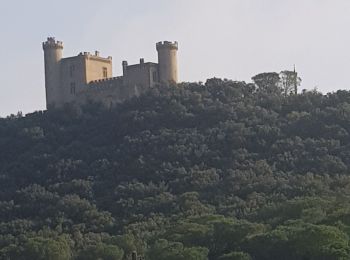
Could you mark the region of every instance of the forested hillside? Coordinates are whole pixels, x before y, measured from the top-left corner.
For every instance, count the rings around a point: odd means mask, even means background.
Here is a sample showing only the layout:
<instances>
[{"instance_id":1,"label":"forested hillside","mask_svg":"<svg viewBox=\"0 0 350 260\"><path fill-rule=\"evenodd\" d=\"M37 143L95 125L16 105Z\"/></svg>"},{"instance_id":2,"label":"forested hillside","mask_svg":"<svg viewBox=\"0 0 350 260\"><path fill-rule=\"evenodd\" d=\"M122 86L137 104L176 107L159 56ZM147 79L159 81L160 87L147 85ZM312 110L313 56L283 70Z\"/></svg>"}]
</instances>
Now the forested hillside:
<instances>
[{"instance_id":1,"label":"forested hillside","mask_svg":"<svg viewBox=\"0 0 350 260\"><path fill-rule=\"evenodd\" d=\"M213 78L204 83L185 83L175 87L160 87L109 110L105 110L99 104L88 104L80 111L70 108L0 119L0 259L85 259L130 259L133 250L148 260L215 260L282 259L289 260L350 259L350 92L344 91L324 95L315 91L305 91L296 95L274 89L257 88L256 85Z\"/></svg>"}]
</instances>

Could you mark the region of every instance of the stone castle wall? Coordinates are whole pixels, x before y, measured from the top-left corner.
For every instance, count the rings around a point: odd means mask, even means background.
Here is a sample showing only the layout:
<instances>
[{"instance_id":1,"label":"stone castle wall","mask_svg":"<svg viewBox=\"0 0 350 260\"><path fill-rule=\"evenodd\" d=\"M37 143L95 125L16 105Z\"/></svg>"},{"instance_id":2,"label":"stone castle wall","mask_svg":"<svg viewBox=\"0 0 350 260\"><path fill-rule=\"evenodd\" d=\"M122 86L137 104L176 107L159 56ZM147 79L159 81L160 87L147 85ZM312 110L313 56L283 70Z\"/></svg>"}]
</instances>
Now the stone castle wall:
<instances>
[{"instance_id":1,"label":"stone castle wall","mask_svg":"<svg viewBox=\"0 0 350 260\"><path fill-rule=\"evenodd\" d=\"M78 94L84 92L88 89L87 86L89 83L101 79L112 78L112 58L103 58L96 55L92 55L89 53L82 53L77 56L73 57L65 58L61 60L61 90L63 94L63 98L64 102L69 103L75 102Z\"/></svg>"},{"instance_id":2,"label":"stone castle wall","mask_svg":"<svg viewBox=\"0 0 350 260\"><path fill-rule=\"evenodd\" d=\"M116 77L107 79L94 81L88 84L86 89L78 94L76 98L76 104L81 105L91 102L98 103L102 103L104 106L109 108L119 103L121 103L133 97L137 96L143 92L147 89L139 86L131 86L124 84L123 77Z\"/></svg>"}]
</instances>

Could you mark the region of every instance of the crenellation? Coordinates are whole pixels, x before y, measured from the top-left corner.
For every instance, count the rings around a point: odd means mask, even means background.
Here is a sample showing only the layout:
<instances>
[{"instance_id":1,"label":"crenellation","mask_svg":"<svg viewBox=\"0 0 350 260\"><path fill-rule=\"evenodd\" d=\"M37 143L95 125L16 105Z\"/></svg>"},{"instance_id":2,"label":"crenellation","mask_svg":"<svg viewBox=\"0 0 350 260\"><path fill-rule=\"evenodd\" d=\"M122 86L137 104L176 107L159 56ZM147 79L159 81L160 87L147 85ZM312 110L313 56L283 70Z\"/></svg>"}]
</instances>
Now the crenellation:
<instances>
[{"instance_id":1,"label":"crenellation","mask_svg":"<svg viewBox=\"0 0 350 260\"><path fill-rule=\"evenodd\" d=\"M46 42L43 42L43 49L56 48L63 49L63 42L61 41L56 41L54 37L48 37Z\"/></svg>"},{"instance_id":2,"label":"crenellation","mask_svg":"<svg viewBox=\"0 0 350 260\"><path fill-rule=\"evenodd\" d=\"M112 60L112 57L111 56L105 57L103 57L101 56L99 51L95 51L94 53L86 52L79 52L78 56L83 56L91 58L95 58L107 60Z\"/></svg>"},{"instance_id":3,"label":"crenellation","mask_svg":"<svg viewBox=\"0 0 350 260\"><path fill-rule=\"evenodd\" d=\"M158 52L158 63L147 62L141 57L138 64L129 65L127 61L122 61L123 72L123 76L115 77L112 74L112 57L103 58L98 50L93 53L87 52L81 52L76 56L72 57L62 58L63 42L57 40L53 37L48 37L47 41L43 43L43 47L45 56L45 81L47 108L56 107L61 107L68 102L78 106L90 101L99 102L109 107L116 104L138 95L146 90L162 83L177 83L177 58L178 42L163 41L156 44L156 48Z\"/></svg>"},{"instance_id":4,"label":"crenellation","mask_svg":"<svg viewBox=\"0 0 350 260\"><path fill-rule=\"evenodd\" d=\"M88 91L92 89L97 90L101 90L113 87L121 87L123 82L123 81L122 77L114 77L104 80L99 80L91 82L88 84L88 88L86 90Z\"/></svg>"},{"instance_id":5,"label":"crenellation","mask_svg":"<svg viewBox=\"0 0 350 260\"><path fill-rule=\"evenodd\" d=\"M169 48L178 50L178 43L177 41L173 42L167 41L162 41L160 42L159 42L156 44L157 50L164 48Z\"/></svg>"},{"instance_id":6,"label":"crenellation","mask_svg":"<svg viewBox=\"0 0 350 260\"><path fill-rule=\"evenodd\" d=\"M102 82L111 81L118 80L124 78L121 76L117 77L115 77L103 79L95 80L96 81L92 81L88 84L93 84L98 82Z\"/></svg>"},{"instance_id":7,"label":"crenellation","mask_svg":"<svg viewBox=\"0 0 350 260\"><path fill-rule=\"evenodd\" d=\"M111 63L112 59L109 57L105 58L103 57L90 54L89 54L85 56L87 59L99 61L104 62Z\"/></svg>"}]
</instances>

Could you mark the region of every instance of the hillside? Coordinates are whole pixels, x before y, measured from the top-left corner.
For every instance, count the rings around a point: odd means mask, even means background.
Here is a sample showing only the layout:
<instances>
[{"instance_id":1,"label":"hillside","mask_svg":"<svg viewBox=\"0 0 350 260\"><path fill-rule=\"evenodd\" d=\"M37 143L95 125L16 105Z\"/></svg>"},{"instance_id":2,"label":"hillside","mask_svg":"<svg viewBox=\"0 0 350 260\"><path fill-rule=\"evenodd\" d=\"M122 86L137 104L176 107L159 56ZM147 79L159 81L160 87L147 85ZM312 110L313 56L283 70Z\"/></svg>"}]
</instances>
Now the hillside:
<instances>
[{"instance_id":1,"label":"hillside","mask_svg":"<svg viewBox=\"0 0 350 260\"><path fill-rule=\"evenodd\" d=\"M323 95L315 91L305 91L297 95L283 95L278 92L258 91L254 85L213 78L204 83L185 83L177 87L160 87L109 110L105 110L97 104L88 104L80 113L69 107L62 110L35 113L24 116L12 116L0 120L0 259L130 259L133 250L150 260L162 260L305 259L350 259L350 92L344 91Z\"/></svg>"}]
</instances>

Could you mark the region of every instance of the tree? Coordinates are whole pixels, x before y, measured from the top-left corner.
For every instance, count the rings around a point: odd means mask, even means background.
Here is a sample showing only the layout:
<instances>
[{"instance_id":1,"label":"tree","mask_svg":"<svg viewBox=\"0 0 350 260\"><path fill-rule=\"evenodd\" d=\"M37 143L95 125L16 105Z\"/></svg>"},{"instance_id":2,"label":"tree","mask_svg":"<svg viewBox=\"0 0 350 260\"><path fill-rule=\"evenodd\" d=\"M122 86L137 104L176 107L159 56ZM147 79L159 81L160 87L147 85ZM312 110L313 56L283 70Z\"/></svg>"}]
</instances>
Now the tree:
<instances>
[{"instance_id":1,"label":"tree","mask_svg":"<svg viewBox=\"0 0 350 260\"><path fill-rule=\"evenodd\" d=\"M258 236L252 237L248 242L248 247L245 249L250 253L253 258L260 259L284 259L288 260L303 259L317 260L338 259L349 259L350 253L349 241L348 236L337 228L323 225L306 224L302 222L298 221L286 226L281 226L274 230Z\"/></svg>"},{"instance_id":2,"label":"tree","mask_svg":"<svg viewBox=\"0 0 350 260\"><path fill-rule=\"evenodd\" d=\"M123 250L118 247L114 245L109 245L101 243L94 246L89 247L85 250L81 251L78 257L77 256L77 260L94 260L98 259L109 260L122 260L124 254Z\"/></svg>"},{"instance_id":3,"label":"tree","mask_svg":"<svg viewBox=\"0 0 350 260\"><path fill-rule=\"evenodd\" d=\"M218 258L218 260L251 260L251 258L249 254L242 252L231 252L233 253L226 254Z\"/></svg>"},{"instance_id":4,"label":"tree","mask_svg":"<svg viewBox=\"0 0 350 260\"><path fill-rule=\"evenodd\" d=\"M214 225L212 242L210 246L210 254L216 257L226 253L234 251L239 249L240 245L249 237L254 235L261 234L265 230L265 226L260 224L255 224L245 221L235 221L231 219L224 219L226 220L214 222Z\"/></svg>"},{"instance_id":5,"label":"tree","mask_svg":"<svg viewBox=\"0 0 350 260\"><path fill-rule=\"evenodd\" d=\"M70 260L72 256L71 248L70 247L67 238L62 236L54 239L52 238L48 238L38 237L30 238L25 244L19 258L28 259L28 260L32 259L41 260Z\"/></svg>"},{"instance_id":6,"label":"tree","mask_svg":"<svg viewBox=\"0 0 350 260\"><path fill-rule=\"evenodd\" d=\"M154 245L149 250L147 255L147 259L158 260L165 260L163 259L172 260L207 260L208 249L200 247L190 247L188 248L184 247L182 243L176 242L170 242L164 239L156 241Z\"/></svg>"},{"instance_id":7,"label":"tree","mask_svg":"<svg viewBox=\"0 0 350 260\"><path fill-rule=\"evenodd\" d=\"M284 96L286 96L292 93L295 94L299 93L298 92L298 85L299 87L301 83L301 79L302 78L298 77L298 73L294 70L295 71L290 71L286 70L281 72L280 73L280 78L283 94L284 92Z\"/></svg>"},{"instance_id":8,"label":"tree","mask_svg":"<svg viewBox=\"0 0 350 260\"><path fill-rule=\"evenodd\" d=\"M280 94L281 93L281 89L279 85L280 81L280 77L278 73L272 72L268 72L270 73L262 73L255 76L252 79L257 86L259 91L262 92L269 93Z\"/></svg>"}]
</instances>

